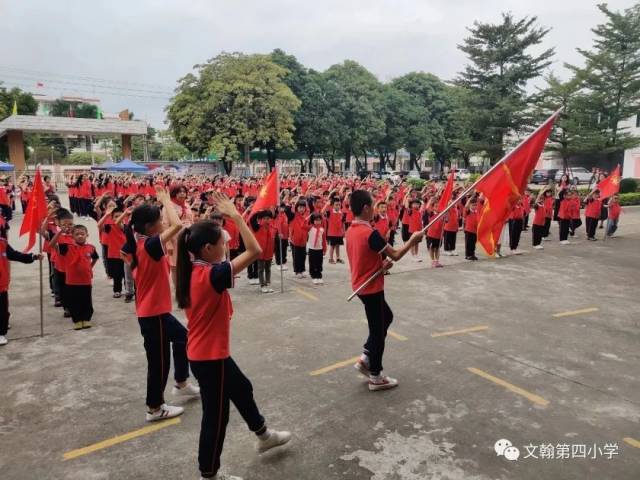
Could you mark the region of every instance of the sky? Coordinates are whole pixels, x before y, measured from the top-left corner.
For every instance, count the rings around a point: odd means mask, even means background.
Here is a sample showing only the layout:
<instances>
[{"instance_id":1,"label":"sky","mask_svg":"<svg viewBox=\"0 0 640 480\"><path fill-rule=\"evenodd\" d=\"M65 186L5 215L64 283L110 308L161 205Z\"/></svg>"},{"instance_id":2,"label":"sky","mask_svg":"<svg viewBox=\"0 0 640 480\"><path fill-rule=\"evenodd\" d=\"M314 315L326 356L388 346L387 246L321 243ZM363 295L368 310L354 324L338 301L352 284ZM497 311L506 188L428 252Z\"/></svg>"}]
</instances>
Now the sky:
<instances>
[{"instance_id":1,"label":"sky","mask_svg":"<svg viewBox=\"0 0 640 480\"><path fill-rule=\"evenodd\" d=\"M466 63L466 57L457 47L468 34L467 29L474 21L498 23L502 12L511 11L516 17L537 16L539 25L552 28L540 48L556 47L552 71L565 78L564 62L582 64L582 58L575 49L592 47L592 28L605 19L595 5L600 1L578 0L324 0L320 1L300 0L127 0L92 1L82 0L0 0L0 46L0 82L47 95L78 95L101 98L104 112L116 112L127 108L156 128L166 128L164 110L179 78L190 72L194 65L216 56L221 52L267 53L278 47L295 56L306 66L321 71L348 58L359 62L384 82L413 70L430 72L445 80L453 79ZM633 6L634 0L610 0L607 5L615 11Z\"/></svg>"}]
</instances>

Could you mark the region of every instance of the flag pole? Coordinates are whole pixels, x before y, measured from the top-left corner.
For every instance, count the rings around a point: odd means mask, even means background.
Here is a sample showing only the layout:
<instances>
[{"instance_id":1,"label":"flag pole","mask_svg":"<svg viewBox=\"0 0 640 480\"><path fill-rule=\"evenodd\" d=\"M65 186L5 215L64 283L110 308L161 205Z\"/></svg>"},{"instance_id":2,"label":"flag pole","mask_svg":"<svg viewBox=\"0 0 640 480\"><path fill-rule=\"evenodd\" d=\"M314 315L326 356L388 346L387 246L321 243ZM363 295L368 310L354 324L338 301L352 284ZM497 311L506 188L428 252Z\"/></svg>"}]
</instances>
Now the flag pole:
<instances>
[{"instance_id":1,"label":"flag pole","mask_svg":"<svg viewBox=\"0 0 640 480\"><path fill-rule=\"evenodd\" d=\"M503 157L485 173L471 185L467 188L454 200L449 203L446 208L437 214L420 232L424 234L428 229L432 225L442 218L448 211L470 192L474 190L481 181L506 161L523 145L532 137L545 127L557 117L565 107L561 107L524 139L519 144ZM377 271L353 292L346 300L351 301L356 295L382 273L385 270L381 268Z\"/></svg>"},{"instance_id":2,"label":"flag pole","mask_svg":"<svg viewBox=\"0 0 640 480\"><path fill-rule=\"evenodd\" d=\"M280 264L281 290L281 293L284 293L284 277L282 249L282 240L279 229L277 233ZM277 164L276 166L277 184L277 204L275 210L276 219L278 215L278 210L280 203L281 199L280 178L280 172Z\"/></svg>"},{"instance_id":3,"label":"flag pole","mask_svg":"<svg viewBox=\"0 0 640 480\"><path fill-rule=\"evenodd\" d=\"M38 234L39 242L39 252L40 256L39 261L39 276L40 310L40 336L43 337L44 335L44 316L43 293L43 272L42 241L42 235Z\"/></svg>"}]
</instances>

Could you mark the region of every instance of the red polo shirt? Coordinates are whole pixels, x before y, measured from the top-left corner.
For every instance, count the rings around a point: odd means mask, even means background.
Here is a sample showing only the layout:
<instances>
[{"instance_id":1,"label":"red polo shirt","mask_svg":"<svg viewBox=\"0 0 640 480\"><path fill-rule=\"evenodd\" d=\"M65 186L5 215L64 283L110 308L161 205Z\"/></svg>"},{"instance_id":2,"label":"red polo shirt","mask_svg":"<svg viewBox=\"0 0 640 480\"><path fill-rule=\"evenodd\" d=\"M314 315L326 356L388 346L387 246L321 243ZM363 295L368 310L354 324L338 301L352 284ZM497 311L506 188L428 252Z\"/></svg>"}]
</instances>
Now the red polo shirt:
<instances>
[{"instance_id":1,"label":"red polo shirt","mask_svg":"<svg viewBox=\"0 0 640 480\"><path fill-rule=\"evenodd\" d=\"M381 269L383 264L383 258L382 253L386 247L387 243L378 232L367 222L355 219L346 233L346 248L350 266L352 287L354 290L358 288L371 276ZM360 295L374 294L384 290L384 275L378 275L375 279L359 292Z\"/></svg>"},{"instance_id":2,"label":"red polo shirt","mask_svg":"<svg viewBox=\"0 0 640 480\"><path fill-rule=\"evenodd\" d=\"M75 243L63 244L59 245L59 254L66 259L66 273L65 282L67 285L88 286L92 285L93 271L93 261L99 258L94 246L90 244L81 245Z\"/></svg>"}]
</instances>

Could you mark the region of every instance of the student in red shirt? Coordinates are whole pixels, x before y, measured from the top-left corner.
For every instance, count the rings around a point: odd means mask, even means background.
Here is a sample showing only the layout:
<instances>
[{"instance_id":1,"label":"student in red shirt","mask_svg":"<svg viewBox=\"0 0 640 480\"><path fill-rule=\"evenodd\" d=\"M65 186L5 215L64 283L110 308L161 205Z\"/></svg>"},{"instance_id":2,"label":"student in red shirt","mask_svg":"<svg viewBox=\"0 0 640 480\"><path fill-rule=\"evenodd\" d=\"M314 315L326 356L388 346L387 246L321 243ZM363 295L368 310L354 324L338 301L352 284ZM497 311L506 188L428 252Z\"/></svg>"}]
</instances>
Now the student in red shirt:
<instances>
[{"instance_id":1,"label":"student in red shirt","mask_svg":"<svg viewBox=\"0 0 640 480\"><path fill-rule=\"evenodd\" d=\"M518 250L519 243L523 229L524 209L520 198L513 207L511 211L508 225L509 229L509 239L511 254L516 255L520 255L522 252Z\"/></svg>"},{"instance_id":2,"label":"student in red shirt","mask_svg":"<svg viewBox=\"0 0 640 480\"><path fill-rule=\"evenodd\" d=\"M272 225L272 218L271 211L267 210L262 210L253 217L251 223L255 232L255 236L261 248L262 252L257 261L258 265L258 273L261 290L262 293L273 293L274 291L271 287L271 265L274 253L275 241L275 229Z\"/></svg>"},{"instance_id":3,"label":"student in red shirt","mask_svg":"<svg viewBox=\"0 0 640 480\"><path fill-rule=\"evenodd\" d=\"M528 231L529 227L529 216L531 209L531 195L532 193L530 189L526 189L524 194L522 198L522 204L524 212L523 225L523 231Z\"/></svg>"},{"instance_id":4,"label":"student in red shirt","mask_svg":"<svg viewBox=\"0 0 640 480\"><path fill-rule=\"evenodd\" d=\"M349 260L352 288L357 291L372 275L390 268L393 264L383 256L385 255L394 261L400 260L415 244L420 242L423 236L422 232L418 231L400 248L396 249L389 245L371 225L374 212L372 195L366 190L356 190L351 194L350 205L355 218L346 234L347 254ZM364 347L363 353L354 368L369 378L369 391L389 389L398 386L397 380L382 374L382 361L387 331L393 319L393 314L385 299L384 288L384 275L379 274L367 286L361 289L358 295L364 306L369 328L369 335Z\"/></svg>"},{"instance_id":5,"label":"student in red shirt","mask_svg":"<svg viewBox=\"0 0 640 480\"><path fill-rule=\"evenodd\" d=\"M323 216L319 213L315 213L310 216L311 227L309 231L307 246L309 261L309 271L313 284L320 285L324 283L322 278L323 264L323 258L327 244L325 232L323 225Z\"/></svg>"},{"instance_id":6,"label":"student in red shirt","mask_svg":"<svg viewBox=\"0 0 640 480\"><path fill-rule=\"evenodd\" d=\"M609 199L608 206L608 217L606 233L608 237L613 237L618 227L619 218L622 211L619 201L619 198L617 194L615 194Z\"/></svg>"},{"instance_id":7,"label":"student in red shirt","mask_svg":"<svg viewBox=\"0 0 640 480\"><path fill-rule=\"evenodd\" d=\"M178 247L176 297L180 308L184 308L188 321L188 356L191 367L200 385L203 413L200 432L198 461L202 478L217 478L229 416L230 402L234 404L249 428L257 437L256 450L261 453L288 442L292 435L288 432L269 429L255 402L252 384L232 358L230 352L230 333L233 308L228 290L234 285L234 273L238 273L259 258L261 251L260 245L230 201L220 194L216 194L218 210L236 224L245 245L245 251L230 262L224 260L224 244L220 227L206 221L198 223L184 229L179 238Z\"/></svg>"},{"instance_id":8,"label":"student in red shirt","mask_svg":"<svg viewBox=\"0 0 640 480\"><path fill-rule=\"evenodd\" d=\"M98 229L103 228L105 235L104 239L107 247L107 263L109 275L113 280L113 298L121 298L122 290L124 275L124 262L120 255L121 250L126 241L125 233L121 225L125 215L122 209L114 205L109 207L104 215L98 223Z\"/></svg>"},{"instance_id":9,"label":"student in red shirt","mask_svg":"<svg viewBox=\"0 0 640 480\"><path fill-rule=\"evenodd\" d=\"M123 259L131 264L136 286L136 310L146 353L148 365L146 404L148 408L145 420L151 422L181 415L184 411L183 407L165 405L164 392L169 374L171 346L173 350L175 386L171 393L180 396L193 396L199 394L199 389L187 382L189 370L186 352L187 330L171 313L172 309L169 264L164 245L181 231L182 224L166 190L161 187L156 187L156 197L167 212L168 227L164 231L160 210L157 206L141 205L133 210L127 235L127 242L122 248Z\"/></svg>"},{"instance_id":10,"label":"student in red shirt","mask_svg":"<svg viewBox=\"0 0 640 480\"><path fill-rule=\"evenodd\" d=\"M437 220L437 222L430 226L426 233L427 239L427 245L432 263L432 268L442 268L443 266L439 261L441 241L443 233L444 219ZM429 214L429 218L435 217L438 213L437 203L439 198L438 196L432 196L428 203L426 209Z\"/></svg>"},{"instance_id":11,"label":"student in red shirt","mask_svg":"<svg viewBox=\"0 0 640 480\"><path fill-rule=\"evenodd\" d=\"M592 241L596 241L595 235L598 223L600 219L602 204L598 190L594 190L593 192L589 193L585 199L586 206L585 209L585 217L587 240Z\"/></svg>"},{"instance_id":12,"label":"student in red shirt","mask_svg":"<svg viewBox=\"0 0 640 480\"><path fill-rule=\"evenodd\" d=\"M68 306L75 330L91 328L91 321L94 311L92 303L92 282L93 274L92 270L99 257L94 246L87 243L88 231L84 225L75 225L72 230L73 243L65 243L56 245L61 231L53 237L50 243L52 247L57 246L59 255L66 259L66 274L65 278Z\"/></svg>"},{"instance_id":13,"label":"student in red shirt","mask_svg":"<svg viewBox=\"0 0 640 480\"><path fill-rule=\"evenodd\" d=\"M287 252L289 241L289 215L293 216L287 206L283 202L278 208L275 220L275 227L277 233L275 243L275 252L276 263L282 271L288 270L287 264Z\"/></svg>"},{"instance_id":14,"label":"student in red shirt","mask_svg":"<svg viewBox=\"0 0 640 480\"><path fill-rule=\"evenodd\" d=\"M448 210L444 220L445 221L443 229L444 231L443 244L444 242L444 255L453 256L458 256L458 253L455 251L456 247L456 242L457 232L459 228L459 215L457 205ZM454 190L452 197L452 201L456 200L458 196L458 192Z\"/></svg>"},{"instance_id":15,"label":"student in red shirt","mask_svg":"<svg viewBox=\"0 0 640 480\"><path fill-rule=\"evenodd\" d=\"M390 237L392 229L391 224L391 220L387 214L388 210L388 206L386 202L382 201L378 201L375 206L375 214L373 220L373 226L380 234L384 240L391 244Z\"/></svg>"},{"instance_id":16,"label":"student in red shirt","mask_svg":"<svg viewBox=\"0 0 640 480\"><path fill-rule=\"evenodd\" d=\"M54 267L54 275L55 307L63 307L64 311L64 317L68 319L71 315L68 309L68 301L66 293L66 271L65 258L60 256L57 249L52 249L51 260ZM60 208L55 213L56 224L61 232L57 240L58 246L67 243L73 243L73 239L71 234L73 226L73 214L66 209ZM49 241L57 233L50 229L49 234Z\"/></svg>"},{"instance_id":17,"label":"student in red shirt","mask_svg":"<svg viewBox=\"0 0 640 480\"><path fill-rule=\"evenodd\" d=\"M477 201L476 197L472 196L467 201L464 212L464 223L465 245L465 259L473 261L477 261L478 259L475 254L475 251L477 239L477 226L478 222Z\"/></svg>"},{"instance_id":18,"label":"student in red shirt","mask_svg":"<svg viewBox=\"0 0 640 480\"><path fill-rule=\"evenodd\" d=\"M327 242L329 245L329 264L344 263L340 256L340 246L344 244L345 225L346 215L341 208L342 203L340 199L336 197L332 201L330 205L331 207L326 211L325 215L327 219ZM335 261L334 258L334 252L335 254Z\"/></svg>"},{"instance_id":19,"label":"student in red shirt","mask_svg":"<svg viewBox=\"0 0 640 480\"><path fill-rule=\"evenodd\" d=\"M407 209L408 231L409 235L411 235L422 230L422 217L420 209L421 203L419 199L414 198L405 202L405 208ZM415 262L422 262L422 260L419 256L419 243L413 245L412 243L411 254Z\"/></svg>"},{"instance_id":20,"label":"student in red shirt","mask_svg":"<svg viewBox=\"0 0 640 480\"><path fill-rule=\"evenodd\" d=\"M6 337L8 330L10 314L9 311L9 304L8 293L10 282L10 270L9 261L17 261L21 263L32 263L37 259L41 259L43 255L37 254L24 254L13 249L5 238L0 237L0 346L6 345L8 341Z\"/></svg>"},{"instance_id":21,"label":"student in red shirt","mask_svg":"<svg viewBox=\"0 0 640 480\"><path fill-rule=\"evenodd\" d=\"M551 239L549 237L550 231L550 227L553 216L554 204L554 200L553 195L551 190L546 187L542 190L543 197L543 201L545 212L545 230L543 236L543 240L547 241Z\"/></svg>"},{"instance_id":22,"label":"student in red shirt","mask_svg":"<svg viewBox=\"0 0 640 480\"><path fill-rule=\"evenodd\" d=\"M571 191L564 189L559 192L559 198L558 196L559 204L558 211L559 233L560 245L567 245L570 243L568 237L570 232L571 214Z\"/></svg>"},{"instance_id":23,"label":"student in red shirt","mask_svg":"<svg viewBox=\"0 0 640 480\"><path fill-rule=\"evenodd\" d=\"M305 278L306 262L306 247L308 239L308 233L311 227L308 221L307 208L306 204L303 200L299 200L296 204L294 217L289 224L289 240L292 246L292 251L294 267L294 272L297 278Z\"/></svg>"},{"instance_id":24,"label":"student in red shirt","mask_svg":"<svg viewBox=\"0 0 640 480\"><path fill-rule=\"evenodd\" d=\"M542 250L543 248L542 241L545 230L546 214L546 210L544 204L544 191L541 191L536 199L533 207L534 209L534 215L532 225L532 244L534 249Z\"/></svg>"},{"instance_id":25,"label":"student in red shirt","mask_svg":"<svg viewBox=\"0 0 640 480\"><path fill-rule=\"evenodd\" d=\"M576 229L580 227L582 223L580 215L581 201L578 191L574 189L571 192L569 208L570 222L570 228L569 232L572 238L575 234Z\"/></svg>"}]
</instances>

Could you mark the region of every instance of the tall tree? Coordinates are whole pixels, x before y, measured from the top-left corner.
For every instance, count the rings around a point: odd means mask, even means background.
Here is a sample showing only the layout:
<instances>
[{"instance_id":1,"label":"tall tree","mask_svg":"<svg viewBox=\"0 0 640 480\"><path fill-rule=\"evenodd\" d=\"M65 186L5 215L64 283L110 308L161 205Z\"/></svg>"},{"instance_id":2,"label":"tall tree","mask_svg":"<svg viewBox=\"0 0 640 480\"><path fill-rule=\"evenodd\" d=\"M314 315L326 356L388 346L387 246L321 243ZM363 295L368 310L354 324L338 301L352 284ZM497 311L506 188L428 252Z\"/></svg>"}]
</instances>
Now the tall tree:
<instances>
[{"instance_id":1,"label":"tall tree","mask_svg":"<svg viewBox=\"0 0 640 480\"><path fill-rule=\"evenodd\" d=\"M466 53L470 62L459 75L457 84L468 88L471 93L469 107L473 113L475 128L471 137L474 144L473 151L484 152L493 163L504 155L505 141L507 135L520 132L530 120L526 113L530 101L526 91L527 83L540 75L545 68L550 65L554 49L547 49L536 55L530 52L541 43L549 30L536 26L537 17L515 19L511 13L502 14L502 22L497 24L476 22L468 29L470 34L458 48Z\"/></svg>"},{"instance_id":2,"label":"tall tree","mask_svg":"<svg viewBox=\"0 0 640 480\"><path fill-rule=\"evenodd\" d=\"M567 65L582 83L585 94L586 107L592 114L591 130L583 133L587 143L600 146L601 151L606 153L611 167L621 160L624 150L640 144L640 139L621 127L621 122L636 114L640 105L640 3L619 13L609 10L606 4L601 4L597 6L606 18L606 22L597 26L592 30L596 36L592 50L577 49L586 60L583 68Z\"/></svg>"},{"instance_id":3,"label":"tall tree","mask_svg":"<svg viewBox=\"0 0 640 480\"><path fill-rule=\"evenodd\" d=\"M339 113L342 142L341 148L344 153L346 170L351 170L351 156L355 154L357 167L364 168L359 158L363 158L365 169L367 149L375 147L377 139L381 138L384 134L382 91L381 84L375 76L356 62L351 60L347 60L342 63L331 66L324 74L332 93L329 99L331 103L331 108Z\"/></svg>"},{"instance_id":4,"label":"tall tree","mask_svg":"<svg viewBox=\"0 0 640 480\"><path fill-rule=\"evenodd\" d=\"M293 116L300 103L291 90L282 80L286 73L285 69L273 63L268 55L246 55L239 53L224 53L197 67L197 74L188 74L180 82L175 95L167 108L167 114L174 134L177 140L191 150L204 156L213 151L222 159L227 173L231 170L231 162L255 147L268 148L285 148L293 145ZM274 162L270 159L270 167L274 168Z\"/></svg>"},{"instance_id":5,"label":"tall tree","mask_svg":"<svg viewBox=\"0 0 640 480\"><path fill-rule=\"evenodd\" d=\"M8 90L0 84L0 121L12 114L14 103L15 102L17 106L18 114L23 115L34 115L37 110L37 103L31 94L18 88L13 88ZM0 140L0 158L5 160L9 158L7 137L3 136ZM29 138L25 139L25 158L29 159Z\"/></svg>"}]
</instances>

